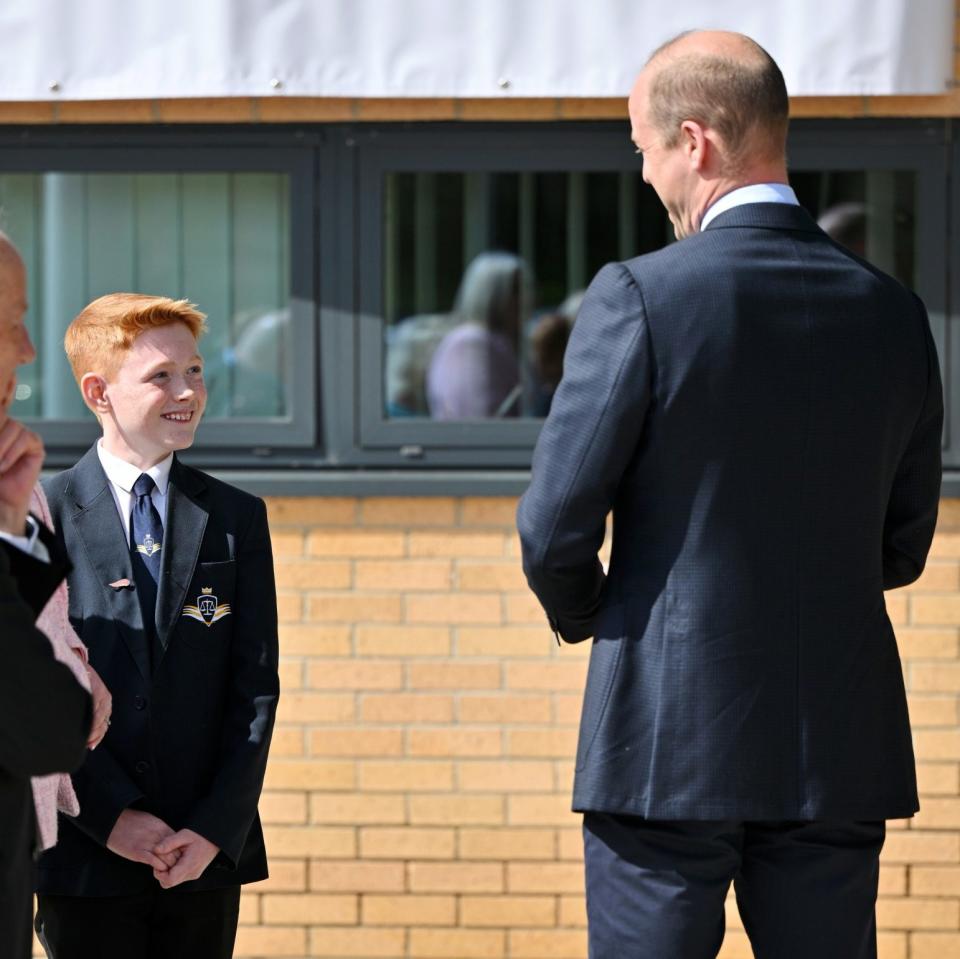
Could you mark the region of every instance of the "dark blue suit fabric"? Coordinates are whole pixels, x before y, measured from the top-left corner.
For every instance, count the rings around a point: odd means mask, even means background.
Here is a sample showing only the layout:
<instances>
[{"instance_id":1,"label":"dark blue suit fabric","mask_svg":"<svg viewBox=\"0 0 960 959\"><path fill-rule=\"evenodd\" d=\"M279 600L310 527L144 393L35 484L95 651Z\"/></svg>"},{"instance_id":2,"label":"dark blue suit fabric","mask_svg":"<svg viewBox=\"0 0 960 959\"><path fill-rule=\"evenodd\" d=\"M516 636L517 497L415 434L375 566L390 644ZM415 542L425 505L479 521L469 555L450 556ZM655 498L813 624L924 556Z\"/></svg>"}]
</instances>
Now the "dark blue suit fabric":
<instances>
[{"instance_id":1,"label":"dark blue suit fabric","mask_svg":"<svg viewBox=\"0 0 960 959\"><path fill-rule=\"evenodd\" d=\"M535 451L531 485L518 511L526 576L559 634L572 643L594 636L577 752L573 808L663 820L878 820L911 816L919 806L901 663L882 593L919 577L935 528L941 473L942 394L936 354L923 304L902 285L832 242L800 207L761 202L720 214L705 231L651 254L603 268L591 285L572 333L560 385ZM609 511L613 510L613 541L608 576L597 559Z\"/></svg>"}]
</instances>

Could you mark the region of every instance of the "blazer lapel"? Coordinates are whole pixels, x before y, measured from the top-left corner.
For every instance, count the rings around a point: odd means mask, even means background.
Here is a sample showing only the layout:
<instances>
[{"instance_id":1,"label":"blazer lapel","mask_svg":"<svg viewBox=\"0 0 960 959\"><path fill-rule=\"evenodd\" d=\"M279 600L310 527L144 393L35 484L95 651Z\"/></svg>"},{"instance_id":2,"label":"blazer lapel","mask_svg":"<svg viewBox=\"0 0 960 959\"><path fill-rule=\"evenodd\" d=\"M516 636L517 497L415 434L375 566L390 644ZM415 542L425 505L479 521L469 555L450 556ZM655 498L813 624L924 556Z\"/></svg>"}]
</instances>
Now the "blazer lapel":
<instances>
[{"instance_id":1,"label":"blazer lapel","mask_svg":"<svg viewBox=\"0 0 960 959\"><path fill-rule=\"evenodd\" d=\"M208 511L201 503L207 486L197 473L182 466L175 458L171 471L167 494L167 508L164 532L164 548L166 556L159 585L157 609L157 631L162 651L166 650L171 632L178 622L182 613L186 592L192 580L208 518Z\"/></svg>"},{"instance_id":2,"label":"blazer lapel","mask_svg":"<svg viewBox=\"0 0 960 959\"><path fill-rule=\"evenodd\" d=\"M150 678L149 646L144 631L142 614L135 588L127 538L109 484L94 447L75 467L72 493L75 505L72 521L92 567L107 598L107 606L135 663L144 678ZM113 586L124 581L131 585Z\"/></svg>"}]
</instances>

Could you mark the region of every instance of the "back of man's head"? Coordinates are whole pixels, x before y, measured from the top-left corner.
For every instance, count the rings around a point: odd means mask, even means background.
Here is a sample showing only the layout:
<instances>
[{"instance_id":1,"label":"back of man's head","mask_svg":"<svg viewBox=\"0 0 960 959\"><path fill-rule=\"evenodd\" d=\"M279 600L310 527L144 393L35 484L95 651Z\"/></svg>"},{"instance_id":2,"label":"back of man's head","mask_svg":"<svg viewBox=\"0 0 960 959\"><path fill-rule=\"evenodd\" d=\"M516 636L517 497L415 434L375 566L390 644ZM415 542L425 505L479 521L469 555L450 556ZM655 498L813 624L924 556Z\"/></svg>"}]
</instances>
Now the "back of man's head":
<instances>
[{"instance_id":1,"label":"back of man's head","mask_svg":"<svg viewBox=\"0 0 960 959\"><path fill-rule=\"evenodd\" d=\"M782 73L773 58L757 43L744 35L718 31L696 31L682 34L664 44L652 54L644 70L651 75L649 90L649 117L668 148L677 145L682 121L693 120L716 131L723 140L727 161L735 168L756 161L766 162L780 160L784 156L789 110L788 94Z\"/></svg>"}]
</instances>

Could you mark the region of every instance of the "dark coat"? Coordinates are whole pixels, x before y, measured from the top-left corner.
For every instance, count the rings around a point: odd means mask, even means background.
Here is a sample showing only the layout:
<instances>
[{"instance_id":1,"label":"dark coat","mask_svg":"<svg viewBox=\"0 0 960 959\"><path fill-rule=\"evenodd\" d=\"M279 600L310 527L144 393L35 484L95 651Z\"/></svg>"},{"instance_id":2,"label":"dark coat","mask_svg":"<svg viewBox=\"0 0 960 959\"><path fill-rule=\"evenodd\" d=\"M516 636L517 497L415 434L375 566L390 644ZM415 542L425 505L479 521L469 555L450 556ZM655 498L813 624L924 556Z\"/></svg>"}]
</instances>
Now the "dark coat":
<instances>
[{"instance_id":1,"label":"dark coat","mask_svg":"<svg viewBox=\"0 0 960 959\"><path fill-rule=\"evenodd\" d=\"M766 203L741 206L719 215L703 232L644 257L605 267L592 282L572 333L561 383L535 452L531 484L517 513L526 574L555 628L569 642L594 636L577 753L573 807L663 819L877 819L909 816L918 808L913 754L900 661L882 591L914 581L922 571L936 521L941 474L942 393L937 359L923 304L899 283L835 244L800 207ZM614 537L608 576L596 558L612 508Z\"/></svg>"},{"instance_id":2,"label":"dark coat","mask_svg":"<svg viewBox=\"0 0 960 959\"><path fill-rule=\"evenodd\" d=\"M263 879L268 874L258 807L278 696L276 595L266 510L262 501L175 460L170 472L156 619L159 644L153 664L135 588L108 584L134 580L126 536L106 477L94 447L75 466L44 484L53 519L75 568L69 577L71 621L113 697L112 723L106 738L73 777L82 813L75 821L62 817L58 845L40 858L38 889L44 893L87 896L132 894L155 885L150 867L121 858L105 847L118 815L127 807L149 811L176 829L189 828L219 846L221 851L200 878L179 888L210 889ZM191 612L208 589L220 614L209 623Z\"/></svg>"},{"instance_id":3,"label":"dark coat","mask_svg":"<svg viewBox=\"0 0 960 959\"><path fill-rule=\"evenodd\" d=\"M51 563L41 563L7 544L0 542L0 641L4 666L0 671L0 954L17 959L29 957L32 943L31 916L32 856L36 843L34 806L29 777L73 770L83 761L92 717L91 697L79 684L66 666L56 661L49 640L34 627L34 621L63 578L67 567L51 536L42 537L51 554Z\"/></svg>"}]
</instances>

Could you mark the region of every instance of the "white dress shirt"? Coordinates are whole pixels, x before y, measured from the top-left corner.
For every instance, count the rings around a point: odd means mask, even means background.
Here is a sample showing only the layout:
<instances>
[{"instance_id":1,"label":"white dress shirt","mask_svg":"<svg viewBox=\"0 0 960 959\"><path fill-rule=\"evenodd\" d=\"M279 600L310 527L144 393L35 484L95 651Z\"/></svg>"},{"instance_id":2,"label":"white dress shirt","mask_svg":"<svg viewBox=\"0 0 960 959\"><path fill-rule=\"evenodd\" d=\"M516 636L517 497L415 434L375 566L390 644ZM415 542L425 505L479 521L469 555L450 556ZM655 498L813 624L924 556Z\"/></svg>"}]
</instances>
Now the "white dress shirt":
<instances>
[{"instance_id":1,"label":"white dress shirt","mask_svg":"<svg viewBox=\"0 0 960 959\"><path fill-rule=\"evenodd\" d=\"M173 459L172 453L163 460L147 470L143 470L119 458L105 450L101 439L97 445L97 453L109 483L128 542L129 538L130 519L134 500L133 487L136 481L143 472L154 480L155 487L151 494L152 501L161 519L165 523L165 511L170 471Z\"/></svg>"},{"instance_id":2,"label":"white dress shirt","mask_svg":"<svg viewBox=\"0 0 960 959\"><path fill-rule=\"evenodd\" d=\"M26 536L16 536L0 530L0 538L21 551L45 563L50 563L50 557L46 546L39 538L39 524L33 516L28 514L26 524Z\"/></svg>"},{"instance_id":3,"label":"white dress shirt","mask_svg":"<svg viewBox=\"0 0 960 959\"><path fill-rule=\"evenodd\" d=\"M759 183L738 188L723 196L713 203L703 215L700 226L702 232L714 218L720 214L740 205L756 203L779 203L791 205L800 205L795 193L790 186L780 183Z\"/></svg>"}]
</instances>

